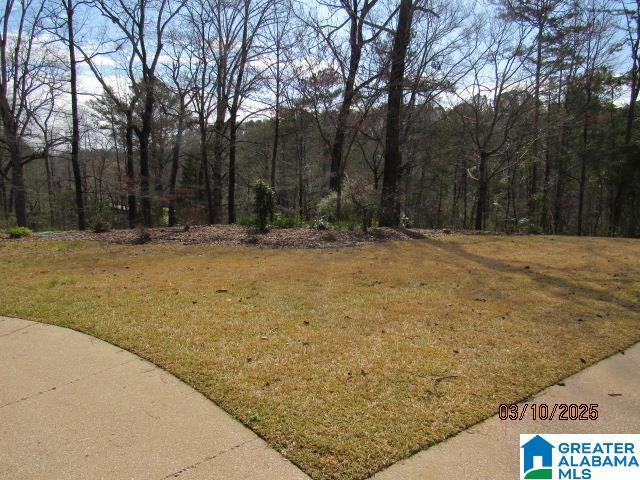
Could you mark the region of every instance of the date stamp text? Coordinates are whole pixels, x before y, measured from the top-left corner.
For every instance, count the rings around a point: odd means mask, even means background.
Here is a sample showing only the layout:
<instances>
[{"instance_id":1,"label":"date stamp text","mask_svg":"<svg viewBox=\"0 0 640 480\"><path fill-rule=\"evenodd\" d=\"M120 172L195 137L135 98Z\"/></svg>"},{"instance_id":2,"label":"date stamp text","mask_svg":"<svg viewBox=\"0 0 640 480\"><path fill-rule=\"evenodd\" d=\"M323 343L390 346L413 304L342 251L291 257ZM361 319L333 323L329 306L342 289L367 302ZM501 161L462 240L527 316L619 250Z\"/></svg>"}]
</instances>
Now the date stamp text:
<instances>
[{"instance_id":1,"label":"date stamp text","mask_svg":"<svg viewBox=\"0 0 640 480\"><path fill-rule=\"evenodd\" d=\"M538 420L583 421L594 421L598 419L598 404L567 404L526 403L522 404L500 404L498 415L501 420L521 421L529 417L534 421Z\"/></svg>"}]
</instances>

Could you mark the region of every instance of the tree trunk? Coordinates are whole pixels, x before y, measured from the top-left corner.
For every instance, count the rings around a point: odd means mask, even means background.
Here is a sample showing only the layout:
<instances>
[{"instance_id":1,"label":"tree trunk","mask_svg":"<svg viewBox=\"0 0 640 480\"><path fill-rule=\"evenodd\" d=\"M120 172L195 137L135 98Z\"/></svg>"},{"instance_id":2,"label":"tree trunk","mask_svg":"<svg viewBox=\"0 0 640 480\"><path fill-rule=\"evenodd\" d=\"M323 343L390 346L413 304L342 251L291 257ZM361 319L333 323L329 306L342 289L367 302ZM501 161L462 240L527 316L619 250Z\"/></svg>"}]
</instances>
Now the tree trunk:
<instances>
[{"instance_id":1,"label":"tree trunk","mask_svg":"<svg viewBox=\"0 0 640 480\"><path fill-rule=\"evenodd\" d=\"M353 11L350 22L350 35L349 39L350 51L350 56L348 72L341 105L339 110L334 137L331 149L330 180L329 186L331 191L336 192L339 198L341 195L342 171L342 158L347 126L347 122L354 96L354 91L355 81L362 53L362 45L360 41L360 33L358 25L358 18ZM338 201L336 216L340 219L340 201Z\"/></svg>"},{"instance_id":2,"label":"tree trunk","mask_svg":"<svg viewBox=\"0 0 640 480\"><path fill-rule=\"evenodd\" d=\"M139 136L140 146L140 186L143 221L145 227L150 227L152 223L151 212L151 203L149 187L150 181L150 172L149 165L150 151L149 149L153 118L154 96L154 79L150 77L145 80L145 97L144 108L141 123L141 128Z\"/></svg>"},{"instance_id":3,"label":"tree trunk","mask_svg":"<svg viewBox=\"0 0 640 480\"><path fill-rule=\"evenodd\" d=\"M453 174L452 184L452 188L453 192L451 200L452 200L450 214L450 218L449 222L451 226L455 225L457 214L457 205L459 193L458 185L458 181L459 159L456 157L456 161Z\"/></svg>"},{"instance_id":4,"label":"tree trunk","mask_svg":"<svg viewBox=\"0 0 640 480\"><path fill-rule=\"evenodd\" d=\"M579 236L583 234L583 219L584 199L586 184L586 160L584 152L581 159L579 187L578 211L577 218L577 235Z\"/></svg>"},{"instance_id":5,"label":"tree trunk","mask_svg":"<svg viewBox=\"0 0 640 480\"><path fill-rule=\"evenodd\" d=\"M235 223L236 217L235 193L236 179L236 154L237 132L238 127L237 122L237 117L240 101L244 77L244 73L248 55L249 44L248 43L248 25L250 12L249 11L250 2L245 1L241 48L237 75L235 84L235 88L230 113L229 126L230 130L229 141L229 171L228 194L228 224Z\"/></svg>"},{"instance_id":6,"label":"tree trunk","mask_svg":"<svg viewBox=\"0 0 640 480\"><path fill-rule=\"evenodd\" d=\"M414 9L413 0L400 0L398 24L394 37L391 59L391 66L388 84L388 102L386 123L385 156L381 205L381 215L380 222L381 226L398 226L400 222L400 207L399 188L402 166L402 160L400 146L400 130L403 96L403 86L406 56L410 40L412 18Z\"/></svg>"},{"instance_id":7,"label":"tree trunk","mask_svg":"<svg viewBox=\"0 0 640 480\"><path fill-rule=\"evenodd\" d=\"M515 166L512 168L507 168L507 175L509 179L507 186L506 199L504 218L503 222L504 222L503 228L506 233L513 233L512 224L509 220L509 211L511 207L512 191L514 187L514 179L513 170L515 170Z\"/></svg>"},{"instance_id":8,"label":"tree trunk","mask_svg":"<svg viewBox=\"0 0 640 480\"><path fill-rule=\"evenodd\" d=\"M5 221L8 223L9 209L7 201L5 178L0 171L0 204L2 207L3 212Z\"/></svg>"},{"instance_id":9,"label":"tree trunk","mask_svg":"<svg viewBox=\"0 0 640 480\"><path fill-rule=\"evenodd\" d=\"M487 168L488 156L485 152L481 152L480 155L479 176L478 183L478 195L476 207L475 224L474 226L475 230L482 230L485 223L488 180L487 177Z\"/></svg>"},{"instance_id":10,"label":"tree trunk","mask_svg":"<svg viewBox=\"0 0 640 480\"><path fill-rule=\"evenodd\" d=\"M228 223L231 224L235 223L236 219L235 193L236 179L236 146L237 136L236 113L235 111L231 116L230 120L229 143L229 169L228 176L229 174L228 183Z\"/></svg>"},{"instance_id":11,"label":"tree trunk","mask_svg":"<svg viewBox=\"0 0 640 480\"><path fill-rule=\"evenodd\" d=\"M306 216L305 200L304 181L304 164L305 150L304 137L300 136L297 140L297 149L298 183L298 200L299 214L302 218Z\"/></svg>"},{"instance_id":12,"label":"tree trunk","mask_svg":"<svg viewBox=\"0 0 640 480\"><path fill-rule=\"evenodd\" d=\"M627 111L627 115L625 133L625 147L631 145L634 124L635 120L637 100L640 83L639 79L640 67L638 63L638 53L636 49L632 50L633 62L631 73L631 78L629 106ZM614 198L611 232L614 236L619 232L622 216L624 199L627 194L629 183L624 166L620 175L620 179L617 183L617 192ZM639 30L640 28L640 20L637 20ZM629 161L627 157L625 164ZM636 213L632 210L634 217ZM636 168L640 169L640 164ZM630 192L635 195L635 191Z\"/></svg>"},{"instance_id":13,"label":"tree trunk","mask_svg":"<svg viewBox=\"0 0 640 480\"><path fill-rule=\"evenodd\" d=\"M47 190L49 213L49 218L50 226L53 227L55 226L54 196L52 174L50 159L50 155L48 149L45 149L44 154L44 159L46 175L47 185ZM46 138L45 141L46 144Z\"/></svg>"},{"instance_id":14,"label":"tree trunk","mask_svg":"<svg viewBox=\"0 0 640 480\"><path fill-rule=\"evenodd\" d=\"M270 185L272 189L275 189L276 179L276 170L279 138L280 116L280 85L281 81L280 76L280 50L279 45L276 51L276 79L275 77L276 84L275 101L274 124L273 147L271 160L270 181Z\"/></svg>"},{"instance_id":15,"label":"tree trunk","mask_svg":"<svg viewBox=\"0 0 640 480\"><path fill-rule=\"evenodd\" d=\"M534 87L534 102L533 133L532 155L530 169L528 207L528 214L531 222L535 221L537 213L537 167L539 151L539 135L540 103L539 105L542 61L542 39L544 28L544 23L540 22L536 38L537 51L536 56Z\"/></svg>"},{"instance_id":16,"label":"tree trunk","mask_svg":"<svg viewBox=\"0 0 640 480\"><path fill-rule=\"evenodd\" d=\"M217 118L214 127L214 143L213 154L214 154L212 170L212 215L210 215L210 223L221 223L222 219L222 174L224 127L224 112L226 105L224 101L219 100L219 104Z\"/></svg>"},{"instance_id":17,"label":"tree trunk","mask_svg":"<svg viewBox=\"0 0 640 480\"><path fill-rule=\"evenodd\" d=\"M270 184L271 188L275 189L276 179L277 157L278 152L279 130L280 119L279 116L278 107L276 107L274 122L274 129L273 148L271 160L270 179Z\"/></svg>"},{"instance_id":18,"label":"tree trunk","mask_svg":"<svg viewBox=\"0 0 640 480\"><path fill-rule=\"evenodd\" d=\"M631 87L629 103L627 114L625 133L625 145L629 145L631 142L634 122L635 120L635 112L638 94L639 82L639 67L636 60L634 60L631 75Z\"/></svg>"},{"instance_id":19,"label":"tree trunk","mask_svg":"<svg viewBox=\"0 0 640 480\"><path fill-rule=\"evenodd\" d=\"M467 229L468 209L468 176L467 163L467 159L466 154L463 158L463 172L464 172L462 180L463 180L463 187L462 185L463 193L463 220L462 225L463 229Z\"/></svg>"},{"instance_id":20,"label":"tree trunk","mask_svg":"<svg viewBox=\"0 0 640 480\"><path fill-rule=\"evenodd\" d=\"M169 208L169 226L173 226L177 224L176 207L176 190L177 176L179 165L182 140L184 128L184 124L185 110L186 110L184 96L181 95L180 100L180 104L178 116L177 130L172 153L172 161L170 177L169 190L170 201Z\"/></svg>"},{"instance_id":21,"label":"tree trunk","mask_svg":"<svg viewBox=\"0 0 640 480\"><path fill-rule=\"evenodd\" d=\"M587 78L586 91L587 96L585 104L585 110L583 118L582 133L582 144L581 161L579 187L578 213L577 224L577 235L583 235L583 220L584 200L586 185L586 174L588 147L588 135L589 113L591 98L591 82Z\"/></svg>"},{"instance_id":22,"label":"tree trunk","mask_svg":"<svg viewBox=\"0 0 640 480\"><path fill-rule=\"evenodd\" d=\"M75 187L75 197L78 220L78 226L79 230L86 230L86 220L81 173L79 163L79 141L80 139L79 128L77 88L77 77L73 17L74 11L73 0L67 0L66 3L69 50L70 70L70 82L72 125L71 148L71 160L73 171Z\"/></svg>"},{"instance_id":23,"label":"tree trunk","mask_svg":"<svg viewBox=\"0 0 640 480\"><path fill-rule=\"evenodd\" d=\"M562 202L564 187L564 167L563 152L561 152L559 157L555 190L554 207L553 230L553 234L559 234L562 229Z\"/></svg>"},{"instance_id":24,"label":"tree trunk","mask_svg":"<svg viewBox=\"0 0 640 480\"><path fill-rule=\"evenodd\" d=\"M0 97L0 116L2 120L4 131L4 140L8 152L11 171L12 190L14 210L16 218L16 223L20 226L26 226L27 222L26 199L20 141L18 137L18 127L7 98L6 84L2 83Z\"/></svg>"},{"instance_id":25,"label":"tree trunk","mask_svg":"<svg viewBox=\"0 0 640 480\"><path fill-rule=\"evenodd\" d=\"M14 203L14 210L16 218L16 222L18 226L27 226L26 197L26 192L24 184L24 176L22 163L20 142L16 134L9 132L5 139L7 142L11 165L12 179L12 184Z\"/></svg>"},{"instance_id":26,"label":"tree trunk","mask_svg":"<svg viewBox=\"0 0 640 480\"><path fill-rule=\"evenodd\" d=\"M207 147L206 143L207 137L207 130L204 117L201 113L199 121L200 125L200 142L201 164L201 168L203 175L208 211L208 220L209 224L213 224L215 219L214 214L214 210L210 179L209 174L209 165L207 155Z\"/></svg>"},{"instance_id":27,"label":"tree trunk","mask_svg":"<svg viewBox=\"0 0 640 480\"><path fill-rule=\"evenodd\" d=\"M126 165L128 212L128 218L129 228L135 228L137 213L137 205L135 191L136 185L133 154L133 136L134 132L133 123L133 113L131 107L126 113L126 121L127 119L125 137L126 147Z\"/></svg>"}]
</instances>

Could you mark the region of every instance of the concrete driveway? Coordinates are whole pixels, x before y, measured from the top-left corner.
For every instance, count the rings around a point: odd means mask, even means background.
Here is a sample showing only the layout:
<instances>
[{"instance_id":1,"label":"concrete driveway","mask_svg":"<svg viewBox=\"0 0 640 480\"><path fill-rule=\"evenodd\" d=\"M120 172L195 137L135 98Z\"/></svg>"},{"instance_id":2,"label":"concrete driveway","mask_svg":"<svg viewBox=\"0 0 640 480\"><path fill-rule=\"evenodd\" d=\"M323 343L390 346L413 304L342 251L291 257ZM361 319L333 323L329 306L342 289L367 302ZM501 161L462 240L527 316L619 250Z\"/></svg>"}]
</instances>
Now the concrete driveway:
<instances>
[{"instance_id":1,"label":"concrete driveway","mask_svg":"<svg viewBox=\"0 0 640 480\"><path fill-rule=\"evenodd\" d=\"M13 480L28 479L165 479L276 480L304 479L308 477L253 433L194 390L168 373L128 352L89 336L71 330L22 320L0 317L0 478Z\"/></svg>"}]
</instances>

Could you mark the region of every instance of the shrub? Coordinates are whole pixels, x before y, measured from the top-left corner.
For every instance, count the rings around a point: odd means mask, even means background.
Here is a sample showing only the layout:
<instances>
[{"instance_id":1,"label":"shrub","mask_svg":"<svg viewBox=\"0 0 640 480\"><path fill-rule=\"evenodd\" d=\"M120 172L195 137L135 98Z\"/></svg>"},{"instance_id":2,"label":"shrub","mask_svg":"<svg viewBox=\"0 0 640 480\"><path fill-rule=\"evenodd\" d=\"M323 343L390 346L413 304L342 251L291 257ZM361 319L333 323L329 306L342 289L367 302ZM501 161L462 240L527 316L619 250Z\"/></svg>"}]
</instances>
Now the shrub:
<instances>
[{"instance_id":1,"label":"shrub","mask_svg":"<svg viewBox=\"0 0 640 480\"><path fill-rule=\"evenodd\" d=\"M316 208L317 214L333 224L337 229L352 230L357 226L355 222L359 223L364 231L372 225L379 203L379 194L375 189L372 184L365 182L352 179L347 176L343 180L342 193L340 199L340 219L336 218L338 197L336 192L331 192L319 201Z\"/></svg>"},{"instance_id":2,"label":"shrub","mask_svg":"<svg viewBox=\"0 0 640 480\"><path fill-rule=\"evenodd\" d=\"M337 203L337 192L331 192L321 199L318 203L316 209L317 213L319 217L331 221L335 220L336 215ZM344 205L341 205L343 212L340 212L344 214Z\"/></svg>"},{"instance_id":3,"label":"shrub","mask_svg":"<svg viewBox=\"0 0 640 480\"><path fill-rule=\"evenodd\" d=\"M413 227L413 223L411 219L405 214L402 214L400 220L400 225L402 228L406 228L408 229Z\"/></svg>"},{"instance_id":4,"label":"shrub","mask_svg":"<svg viewBox=\"0 0 640 480\"><path fill-rule=\"evenodd\" d=\"M366 232L371 225L374 214L378 208L379 198L379 194L371 184L346 177L343 186L343 203L345 211L350 210L353 216L357 218L361 222L362 230Z\"/></svg>"},{"instance_id":5,"label":"shrub","mask_svg":"<svg viewBox=\"0 0 640 480\"><path fill-rule=\"evenodd\" d=\"M159 225L165 227L169 226L169 208L167 207L162 207L160 211L159 218Z\"/></svg>"},{"instance_id":6,"label":"shrub","mask_svg":"<svg viewBox=\"0 0 640 480\"><path fill-rule=\"evenodd\" d=\"M95 233L100 233L109 232L111 229L111 223L103 219L96 219L92 221L91 228Z\"/></svg>"},{"instance_id":7,"label":"shrub","mask_svg":"<svg viewBox=\"0 0 640 480\"><path fill-rule=\"evenodd\" d=\"M538 225L534 222L529 220L529 218L523 217L518 222L518 229L520 233L533 234L539 234L543 232Z\"/></svg>"},{"instance_id":8,"label":"shrub","mask_svg":"<svg viewBox=\"0 0 640 480\"><path fill-rule=\"evenodd\" d=\"M245 216L241 216L243 217L239 217L236 221L237 224L243 226L253 226L257 223L253 217Z\"/></svg>"},{"instance_id":9,"label":"shrub","mask_svg":"<svg viewBox=\"0 0 640 480\"><path fill-rule=\"evenodd\" d=\"M289 216L278 213L276 213L271 221L268 225L274 228L302 228L307 226L308 224L305 220L297 216Z\"/></svg>"},{"instance_id":10,"label":"shrub","mask_svg":"<svg viewBox=\"0 0 640 480\"><path fill-rule=\"evenodd\" d=\"M256 226L260 232L265 232L267 229L267 225L268 221L273 219L275 204L275 191L263 181L259 179L254 182L251 186L255 196L255 204Z\"/></svg>"},{"instance_id":11,"label":"shrub","mask_svg":"<svg viewBox=\"0 0 640 480\"><path fill-rule=\"evenodd\" d=\"M111 230L111 222L109 217L102 206L99 206L95 211L92 217L89 225L92 230L96 233L102 233L107 232Z\"/></svg>"},{"instance_id":12,"label":"shrub","mask_svg":"<svg viewBox=\"0 0 640 480\"><path fill-rule=\"evenodd\" d=\"M315 219L311 225L311 229L312 228L319 230L326 230L328 226L328 223L323 216L319 217L319 218Z\"/></svg>"},{"instance_id":13,"label":"shrub","mask_svg":"<svg viewBox=\"0 0 640 480\"><path fill-rule=\"evenodd\" d=\"M332 224L332 228L339 231L353 231L358 227L359 223L355 221L351 220L338 220L340 221L336 221Z\"/></svg>"},{"instance_id":14,"label":"shrub","mask_svg":"<svg viewBox=\"0 0 640 480\"><path fill-rule=\"evenodd\" d=\"M28 224L30 229L39 231L51 226L51 221L50 212L48 209L37 207L29 210L28 220Z\"/></svg>"},{"instance_id":15,"label":"shrub","mask_svg":"<svg viewBox=\"0 0 640 480\"><path fill-rule=\"evenodd\" d=\"M25 237L29 237L32 235L32 231L28 228L27 227L15 226L17 227L10 228L8 231L9 238L14 239Z\"/></svg>"}]
</instances>

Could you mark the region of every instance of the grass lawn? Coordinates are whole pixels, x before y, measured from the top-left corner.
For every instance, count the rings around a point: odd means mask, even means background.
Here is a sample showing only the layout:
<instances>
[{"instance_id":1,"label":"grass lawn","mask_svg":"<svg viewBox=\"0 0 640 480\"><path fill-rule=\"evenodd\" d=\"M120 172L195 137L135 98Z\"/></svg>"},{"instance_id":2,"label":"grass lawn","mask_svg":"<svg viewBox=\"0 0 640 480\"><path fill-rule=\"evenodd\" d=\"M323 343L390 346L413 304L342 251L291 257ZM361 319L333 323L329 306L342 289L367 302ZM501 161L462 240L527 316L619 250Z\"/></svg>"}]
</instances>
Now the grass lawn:
<instances>
[{"instance_id":1,"label":"grass lawn","mask_svg":"<svg viewBox=\"0 0 640 480\"><path fill-rule=\"evenodd\" d=\"M361 479L408 455L441 440L497 412L499 403L517 401L631 344L640 340L640 240L558 237L506 237L453 235L445 238L388 243L332 250L272 250L244 247L161 245L132 246L86 242L62 243L39 241L0 243L0 313L65 326L94 335L141 355L181 378L252 428L315 479Z\"/></svg>"}]
</instances>

